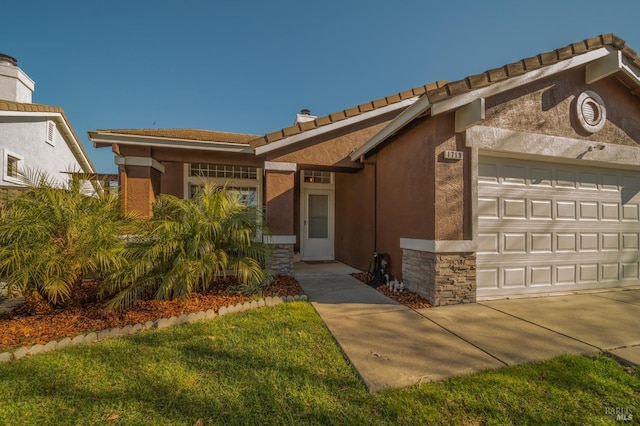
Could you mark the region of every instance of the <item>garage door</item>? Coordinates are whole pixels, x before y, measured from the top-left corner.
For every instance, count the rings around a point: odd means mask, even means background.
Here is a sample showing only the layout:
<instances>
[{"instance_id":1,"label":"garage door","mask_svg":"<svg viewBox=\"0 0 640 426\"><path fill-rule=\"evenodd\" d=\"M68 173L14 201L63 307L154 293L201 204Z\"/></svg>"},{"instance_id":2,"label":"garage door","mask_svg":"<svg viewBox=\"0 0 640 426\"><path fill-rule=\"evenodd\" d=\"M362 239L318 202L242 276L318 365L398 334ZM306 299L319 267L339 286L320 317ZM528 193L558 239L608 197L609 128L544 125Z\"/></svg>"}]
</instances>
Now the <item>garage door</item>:
<instances>
[{"instance_id":1,"label":"garage door","mask_svg":"<svg viewBox=\"0 0 640 426\"><path fill-rule=\"evenodd\" d=\"M639 236L640 172L588 167L480 156L479 165L478 192L478 242L477 271L478 297L502 296L612 287L639 284Z\"/></svg>"}]
</instances>

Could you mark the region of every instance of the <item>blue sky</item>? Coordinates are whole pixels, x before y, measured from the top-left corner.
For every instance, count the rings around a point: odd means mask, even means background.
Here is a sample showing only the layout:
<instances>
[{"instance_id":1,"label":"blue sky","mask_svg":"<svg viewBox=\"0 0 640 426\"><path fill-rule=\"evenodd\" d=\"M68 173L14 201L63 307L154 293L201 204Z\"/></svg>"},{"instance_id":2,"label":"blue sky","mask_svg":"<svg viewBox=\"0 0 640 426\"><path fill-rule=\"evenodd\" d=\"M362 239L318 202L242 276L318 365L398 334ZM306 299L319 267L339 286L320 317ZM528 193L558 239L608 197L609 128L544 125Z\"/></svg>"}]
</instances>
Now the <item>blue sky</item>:
<instances>
[{"instance_id":1,"label":"blue sky","mask_svg":"<svg viewBox=\"0 0 640 426\"><path fill-rule=\"evenodd\" d=\"M291 125L296 113L308 107L314 115L324 115L440 79L452 81L604 33L615 33L635 49L640 51L639 1L546 1L525 2L496 0L432 2L427 0L258 1L250 0L199 1L129 0L62 0L57 2L34 0L1 5L0 51L18 59L18 64L36 83L33 102L63 107L98 171L112 174L116 169L109 148L93 149L86 131L109 128L192 128L263 134Z\"/></svg>"}]
</instances>

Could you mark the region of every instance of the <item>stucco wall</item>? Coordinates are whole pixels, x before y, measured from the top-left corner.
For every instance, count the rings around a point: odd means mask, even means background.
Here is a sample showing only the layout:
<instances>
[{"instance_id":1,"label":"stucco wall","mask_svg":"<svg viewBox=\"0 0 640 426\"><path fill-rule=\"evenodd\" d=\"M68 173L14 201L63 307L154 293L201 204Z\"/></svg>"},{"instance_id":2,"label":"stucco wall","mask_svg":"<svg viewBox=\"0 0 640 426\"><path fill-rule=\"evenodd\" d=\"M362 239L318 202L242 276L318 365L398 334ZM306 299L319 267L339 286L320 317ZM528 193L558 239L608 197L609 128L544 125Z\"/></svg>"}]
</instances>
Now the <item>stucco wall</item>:
<instances>
[{"instance_id":1,"label":"stucco wall","mask_svg":"<svg viewBox=\"0 0 640 426\"><path fill-rule=\"evenodd\" d=\"M402 253L399 238L434 239L435 234L434 221L435 208L434 165L435 161L434 144L439 136L435 120L424 120L382 147L371 159L376 163L376 204L377 208L376 229L376 251L390 253L390 270L393 275L401 276Z\"/></svg>"},{"instance_id":2,"label":"stucco wall","mask_svg":"<svg viewBox=\"0 0 640 426\"><path fill-rule=\"evenodd\" d=\"M349 154L373 136L391 120L398 112L392 113L336 131L311 138L299 144L295 144L272 153L268 153L265 158L269 161L291 162L299 164L299 169L321 166L343 167L352 168L359 166L350 160Z\"/></svg>"},{"instance_id":3,"label":"stucco wall","mask_svg":"<svg viewBox=\"0 0 640 426\"><path fill-rule=\"evenodd\" d=\"M142 166L121 166L121 185L123 188L121 195L121 201L125 212L134 211L143 216L151 216L152 212L152 206L160 189L161 176L160 172L150 167Z\"/></svg>"},{"instance_id":4,"label":"stucco wall","mask_svg":"<svg viewBox=\"0 0 640 426\"><path fill-rule=\"evenodd\" d=\"M337 260L361 270L366 270L375 250L375 197L374 193L375 183L375 165L367 164L364 169L355 173L335 173L335 256Z\"/></svg>"},{"instance_id":5,"label":"stucco wall","mask_svg":"<svg viewBox=\"0 0 640 426\"><path fill-rule=\"evenodd\" d=\"M0 179L4 175L5 157L4 150L7 150L23 158L22 165L25 169L40 170L45 172L62 184L68 181L69 175L63 172L76 171L81 171L81 167L56 126L55 147L45 142L46 128L47 119L42 117L35 118L21 117L0 117L0 147L3 151L2 161L0 161ZM12 182L1 181L1 186L15 186Z\"/></svg>"},{"instance_id":6,"label":"stucco wall","mask_svg":"<svg viewBox=\"0 0 640 426\"><path fill-rule=\"evenodd\" d=\"M579 139L591 140L606 143L616 143L624 145L637 145L640 141L640 122L637 118L640 114L640 105L637 96L632 95L626 87L613 76L608 77L589 85L585 83L585 72L583 68L566 72L502 94L486 99L486 118L481 124L485 126ZM580 130L573 111L577 97L586 90L594 91L602 97L607 110L607 121L603 129L591 135Z\"/></svg>"},{"instance_id":7,"label":"stucco wall","mask_svg":"<svg viewBox=\"0 0 640 426\"><path fill-rule=\"evenodd\" d=\"M294 183L295 173L267 172L265 179L266 220L267 225L273 235L293 235L294 231Z\"/></svg>"},{"instance_id":8,"label":"stucco wall","mask_svg":"<svg viewBox=\"0 0 640 426\"><path fill-rule=\"evenodd\" d=\"M160 190L162 194L168 194L173 195L179 198L184 198L184 167L185 169L184 163L168 162L163 162L164 172L161 176L161 181Z\"/></svg>"}]
</instances>

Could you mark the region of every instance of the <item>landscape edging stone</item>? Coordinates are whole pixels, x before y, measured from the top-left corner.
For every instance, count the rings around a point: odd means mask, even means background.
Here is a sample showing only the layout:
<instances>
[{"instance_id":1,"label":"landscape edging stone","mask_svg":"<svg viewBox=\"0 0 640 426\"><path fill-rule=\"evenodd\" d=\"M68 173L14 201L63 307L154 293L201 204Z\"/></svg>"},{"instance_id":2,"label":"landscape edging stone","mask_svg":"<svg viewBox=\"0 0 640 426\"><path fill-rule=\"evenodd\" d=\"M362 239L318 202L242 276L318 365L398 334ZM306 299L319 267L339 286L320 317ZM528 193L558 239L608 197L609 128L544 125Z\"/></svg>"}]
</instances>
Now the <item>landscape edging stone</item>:
<instances>
[{"instance_id":1,"label":"landscape edging stone","mask_svg":"<svg viewBox=\"0 0 640 426\"><path fill-rule=\"evenodd\" d=\"M127 325L122 328L116 328L90 332L86 334L79 334L72 338L64 337L58 341L53 340L43 345L37 344L18 348L14 351L8 351L0 352L0 363L6 363L41 353L56 351L67 347L135 334L144 330L169 328L178 325L212 319L218 316L224 316L228 314L296 301L308 301L307 295L297 295L282 297L278 296L262 298L257 300L220 307L217 314L213 309L182 315L178 317L162 318L132 325Z\"/></svg>"}]
</instances>

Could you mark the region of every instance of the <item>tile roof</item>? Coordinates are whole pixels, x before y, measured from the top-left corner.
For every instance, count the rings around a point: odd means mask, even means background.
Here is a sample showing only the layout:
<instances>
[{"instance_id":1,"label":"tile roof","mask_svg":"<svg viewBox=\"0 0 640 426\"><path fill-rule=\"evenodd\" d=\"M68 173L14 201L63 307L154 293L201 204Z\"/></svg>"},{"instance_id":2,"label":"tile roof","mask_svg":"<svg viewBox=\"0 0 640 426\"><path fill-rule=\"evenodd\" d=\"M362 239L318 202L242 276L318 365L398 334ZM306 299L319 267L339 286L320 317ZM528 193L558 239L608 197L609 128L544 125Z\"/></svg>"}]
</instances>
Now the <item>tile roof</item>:
<instances>
[{"instance_id":1,"label":"tile roof","mask_svg":"<svg viewBox=\"0 0 640 426\"><path fill-rule=\"evenodd\" d=\"M627 46L624 40L612 34L603 34L562 48L523 59L515 63L510 64L478 74L469 76L461 80L450 82L443 80L415 88L407 91L370 102L316 119L310 122L302 123L270 133L251 142L252 147L258 147L294 135L348 118L374 109L389 105L412 97L426 94L431 104L493 84L570 58L607 45L622 51L625 57L640 69L640 59L635 51Z\"/></svg>"},{"instance_id":2,"label":"tile roof","mask_svg":"<svg viewBox=\"0 0 640 426\"><path fill-rule=\"evenodd\" d=\"M358 106L317 118L313 121L300 123L256 138L251 144L253 148L260 146L301 133L337 122L367 112L403 101L426 93L431 90L436 90L446 84L446 81L439 81L421 86L399 93L365 103Z\"/></svg>"},{"instance_id":3,"label":"tile roof","mask_svg":"<svg viewBox=\"0 0 640 426\"><path fill-rule=\"evenodd\" d=\"M635 51L627 46L624 40L612 34L603 34L552 51L529 57L513 63L478 74L469 76L461 80L450 82L440 87L427 90L426 96L431 104L490 85L494 83L538 69L605 46L610 46L617 50L622 50L623 55L632 63L640 69L640 59Z\"/></svg>"},{"instance_id":4,"label":"tile roof","mask_svg":"<svg viewBox=\"0 0 640 426\"><path fill-rule=\"evenodd\" d=\"M225 143L246 144L250 141L260 137L259 135L226 132L185 128L174 128L172 129L107 129L97 130L97 132L153 137L172 139L193 140L200 141Z\"/></svg>"},{"instance_id":5,"label":"tile roof","mask_svg":"<svg viewBox=\"0 0 640 426\"><path fill-rule=\"evenodd\" d=\"M89 167L93 170L96 170L85 150L80 140L63 109L61 107L32 103L24 103L4 100L0 100L0 111L32 112L42 112L47 113L60 114L71 132L73 138L77 141L78 147L88 163Z\"/></svg>"}]
</instances>

